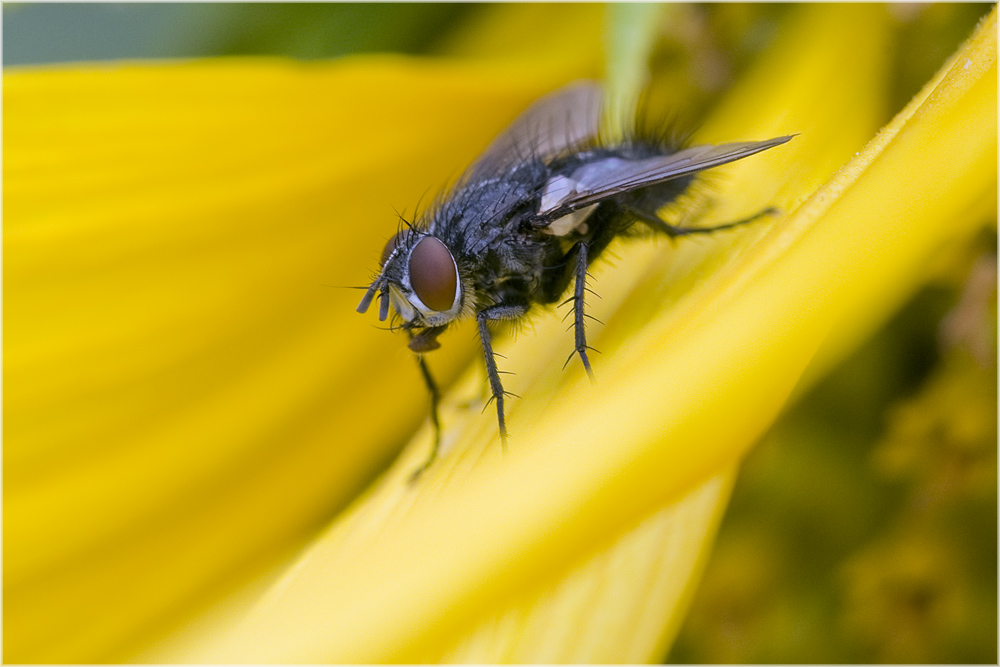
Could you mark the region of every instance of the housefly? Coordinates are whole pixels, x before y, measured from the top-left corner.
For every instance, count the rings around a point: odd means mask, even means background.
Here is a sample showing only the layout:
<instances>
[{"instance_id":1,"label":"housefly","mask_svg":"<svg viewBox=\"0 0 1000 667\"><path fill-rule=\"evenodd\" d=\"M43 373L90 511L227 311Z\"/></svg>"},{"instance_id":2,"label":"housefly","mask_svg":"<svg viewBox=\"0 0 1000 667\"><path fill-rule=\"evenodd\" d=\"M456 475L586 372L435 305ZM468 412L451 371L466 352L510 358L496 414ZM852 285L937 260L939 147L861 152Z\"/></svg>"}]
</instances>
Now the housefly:
<instances>
[{"instance_id":1,"label":"housefly","mask_svg":"<svg viewBox=\"0 0 1000 667\"><path fill-rule=\"evenodd\" d=\"M379 271L356 309L364 314L377 295L381 322L388 318L390 303L399 319L395 328L406 332L431 396L431 416L435 429L434 449L421 471L434 460L440 440L439 391L423 356L440 346L436 338L454 321L474 316L483 350L491 397L495 401L501 441L506 442L503 387L491 341L491 324L520 318L536 305L557 303L566 293L573 309L574 349L589 375L591 371L585 327L585 298L588 267L616 237L627 234L638 225L670 237L712 232L742 224L774 211L768 209L746 219L710 227L685 227L668 224L656 212L686 191L699 171L736 161L787 142L791 135L758 141L696 146L678 150L660 139L636 136L613 145L602 145L598 138L601 88L590 81L568 86L536 102L489 146L453 188L386 243Z\"/></svg>"}]
</instances>

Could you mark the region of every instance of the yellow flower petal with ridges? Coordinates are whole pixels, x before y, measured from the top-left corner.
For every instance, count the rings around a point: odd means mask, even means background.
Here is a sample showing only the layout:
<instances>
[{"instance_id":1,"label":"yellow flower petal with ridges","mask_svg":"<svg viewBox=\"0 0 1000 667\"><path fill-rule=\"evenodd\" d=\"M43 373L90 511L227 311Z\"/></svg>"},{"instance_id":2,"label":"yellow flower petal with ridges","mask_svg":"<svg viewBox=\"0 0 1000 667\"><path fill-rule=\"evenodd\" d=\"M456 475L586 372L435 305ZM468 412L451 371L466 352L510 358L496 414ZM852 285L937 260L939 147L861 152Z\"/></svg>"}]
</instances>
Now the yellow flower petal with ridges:
<instances>
[{"instance_id":1,"label":"yellow flower petal with ridges","mask_svg":"<svg viewBox=\"0 0 1000 667\"><path fill-rule=\"evenodd\" d=\"M703 545L711 542L725 506L736 472L735 468L721 474L617 536L609 549L600 547L569 567L557 580L512 597L505 608L477 623L472 632L443 654L435 656L435 662L454 663L642 663L662 659L682 617L682 612L699 578L689 573L698 569L705 550Z\"/></svg>"}]
</instances>

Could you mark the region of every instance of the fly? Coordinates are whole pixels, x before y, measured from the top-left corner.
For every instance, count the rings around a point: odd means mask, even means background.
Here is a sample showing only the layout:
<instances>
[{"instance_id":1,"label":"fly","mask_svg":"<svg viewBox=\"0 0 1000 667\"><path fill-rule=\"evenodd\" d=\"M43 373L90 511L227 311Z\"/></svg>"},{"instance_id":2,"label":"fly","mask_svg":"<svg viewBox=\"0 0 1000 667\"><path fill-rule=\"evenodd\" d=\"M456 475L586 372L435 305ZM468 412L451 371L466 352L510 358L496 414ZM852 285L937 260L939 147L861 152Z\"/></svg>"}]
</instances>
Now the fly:
<instances>
[{"instance_id":1,"label":"fly","mask_svg":"<svg viewBox=\"0 0 1000 667\"><path fill-rule=\"evenodd\" d=\"M439 391L423 355L441 346L436 338L456 319L476 318L492 400L496 405L500 437L506 443L505 396L492 345L491 324L523 317L533 306L557 303L568 292L573 309L574 349L588 374L592 375L585 329L585 301L587 270L614 238L627 234L637 224L670 237L706 233L734 227L774 212L771 208L745 219L711 227L684 227L667 224L656 212L686 191L699 171L735 161L788 142L792 135L760 141L698 146L678 150L657 139L638 137L610 146L597 142L601 88L590 82L569 86L539 100L498 137L449 192L385 245L379 272L356 309L364 314L377 295L381 322L388 317L390 304L400 320L398 328L406 332L431 396L431 416L435 431L433 450L418 474L435 459L440 441Z\"/></svg>"}]
</instances>

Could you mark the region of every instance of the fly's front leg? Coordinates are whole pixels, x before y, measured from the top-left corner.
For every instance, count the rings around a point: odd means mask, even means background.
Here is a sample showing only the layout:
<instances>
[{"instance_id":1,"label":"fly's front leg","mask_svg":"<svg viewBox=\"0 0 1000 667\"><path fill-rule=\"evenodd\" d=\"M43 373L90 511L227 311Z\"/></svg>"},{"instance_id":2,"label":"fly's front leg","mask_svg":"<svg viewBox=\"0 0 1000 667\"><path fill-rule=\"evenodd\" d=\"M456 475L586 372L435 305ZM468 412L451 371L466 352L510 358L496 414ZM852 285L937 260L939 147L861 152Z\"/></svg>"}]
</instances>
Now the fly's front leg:
<instances>
[{"instance_id":1,"label":"fly's front leg","mask_svg":"<svg viewBox=\"0 0 1000 667\"><path fill-rule=\"evenodd\" d=\"M505 305L501 304L484 309L477 314L478 331L483 348L488 379L492 396L490 400L496 402L499 428L502 443L506 446L507 434L504 417L504 397L508 394L503 389L492 346L489 325L490 321L508 320L515 319L523 315L527 310L527 305Z\"/></svg>"},{"instance_id":2,"label":"fly's front leg","mask_svg":"<svg viewBox=\"0 0 1000 667\"><path fill-rule=\"evenodd\" d=\"M421 473L427 469L436 458L440 447L441 439L441 428L439 415L440 391L431 373L423 355L418 354L417 359L420 370L431 397L431 417L434 433L431 452L426 461L411 475L411 480L415 480Z\"/></svg>"},{"instance_id":3,"label":"fly's front leg","mask_svg":"<svg viewBox=\"0 0 1000 667\"><path fill-rule=\"evenodd\" d=\"M410 337L409 348L416 353L417 362L431 398L431 418L434 429L434 436L431 453L428 459L413 475L411 479L416 479L436 458L441 443L441 430L439 414L440 391L428 367L424 354L440 347L437 337L445 330L444 326L425 328L417 333L409 332Z\"/></svg>"}]
</instances>

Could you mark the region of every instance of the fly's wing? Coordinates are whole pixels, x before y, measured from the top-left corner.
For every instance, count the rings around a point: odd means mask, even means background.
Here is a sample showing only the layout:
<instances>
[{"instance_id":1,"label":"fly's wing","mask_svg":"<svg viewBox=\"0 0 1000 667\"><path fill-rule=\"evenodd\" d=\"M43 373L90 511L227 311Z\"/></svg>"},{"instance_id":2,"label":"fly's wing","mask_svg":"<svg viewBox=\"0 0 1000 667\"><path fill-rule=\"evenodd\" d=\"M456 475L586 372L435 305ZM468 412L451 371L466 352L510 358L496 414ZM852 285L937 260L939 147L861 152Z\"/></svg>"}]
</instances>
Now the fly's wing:
<instances>
[{"instance_id":1,"label":"fly's wing","mask_svg":"<svg viewBox=\"0 0 1000 667\"><path fill-rule=\"evenodd\" d=\"M600 85L592 81L581 81L564 87L537 100L495 139L478 159L470 171L475 177L501 173L510 166L534 157L552 157L595 136L599 127L602 93Z\"/></svg>"},{"instance_id":2,"label":"fly's wing","mask_svg":"<svg viewBox=\"0 0 1000 667\"><path fill-rule=\"evenodd\" d=\"M575 210L597 203L610 197L684 176L713 167L736 161L787 142L796 135L790 135L757 142L742 142L691 147L672 154L634 160L617 157L607 157L583 165L568 174L554 177L546 184L537 218L543 224L553 221Z\"/></svg>"}]
</instances>

